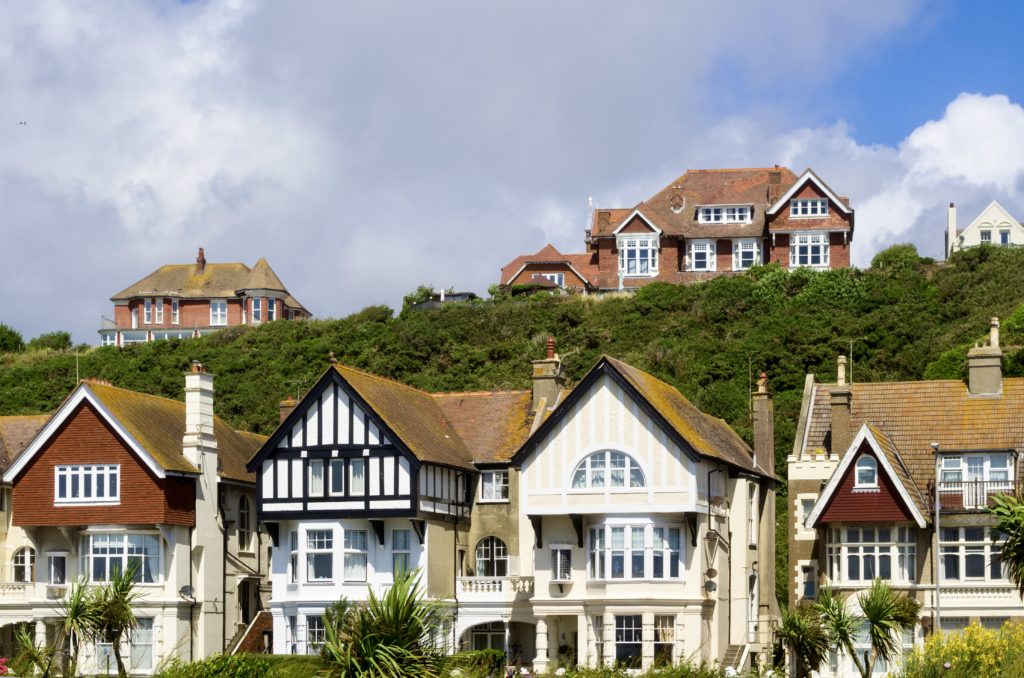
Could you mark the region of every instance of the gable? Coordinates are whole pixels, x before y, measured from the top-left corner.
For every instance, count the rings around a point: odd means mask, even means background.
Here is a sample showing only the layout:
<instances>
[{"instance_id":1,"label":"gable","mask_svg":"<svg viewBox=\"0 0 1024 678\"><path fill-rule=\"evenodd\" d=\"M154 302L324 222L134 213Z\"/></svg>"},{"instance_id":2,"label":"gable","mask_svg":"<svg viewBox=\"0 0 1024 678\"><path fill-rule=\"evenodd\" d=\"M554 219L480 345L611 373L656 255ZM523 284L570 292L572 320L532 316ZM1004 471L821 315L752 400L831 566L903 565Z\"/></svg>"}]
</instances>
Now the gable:
<instances>
[{"instance_id":1,"label":"gable","mask_svg":"<svg viewBox=\"0 0 1024 678\"><path fill-rule=\"evenodd\" d=\"M650 232L661 234L662 230L656 226L653 222L638 209L629 214L623 221L611 234L615 235L623 232L627 233Z\"/></svg>"},{"instance_id":2,"label":"gable","mask_svg":"<svg viewBox=\"0 0 1024 678\"><path fill-rule=\"evenodd\" d=\"M913 516L900 497L893 482L866 440L853 458L852 462L846 469L836 490L829 499L815 525L833 522L887 522L914 521ZM875 459L878 472L878 489L859 489L855 487L857 461L865 456Z\"/></svg>"},{"instance_id":3,"label":"gable","mask_svg":"<svg viewBox=\"0 0 1024 678\"><path fill-rule=\"evenodd\" d=\"M999 230L1022 230L1021 226L1012 215L996 201L992 201L961 233L971 231L984 229Z\"/></svg>"},{"instance_id":4,"label":"gable","mask_svg":"<svg viewBox=\"0 0 1024 678\"><path fill-rule=\"evenodd\" d=\"M807 169L775 203L765 213L769 215L776 214L801 192L809 197L813 195L828 198L830 203L830 208L834 208L847 215L852 214L853 210L811 170ZM813 189L809 194L807 188Z\"/></svg>"}]
</instances>

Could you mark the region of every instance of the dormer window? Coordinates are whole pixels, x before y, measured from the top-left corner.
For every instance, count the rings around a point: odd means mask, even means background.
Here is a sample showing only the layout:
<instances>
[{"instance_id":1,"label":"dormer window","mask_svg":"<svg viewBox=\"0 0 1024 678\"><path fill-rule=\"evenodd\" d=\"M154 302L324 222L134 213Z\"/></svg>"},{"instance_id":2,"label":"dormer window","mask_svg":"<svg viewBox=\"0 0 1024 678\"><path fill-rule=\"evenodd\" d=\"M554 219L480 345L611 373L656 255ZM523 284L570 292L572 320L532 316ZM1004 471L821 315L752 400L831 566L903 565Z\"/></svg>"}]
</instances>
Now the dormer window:
<instances>
[{"instance_id":1,"label":"dormer window","mask_svg":"<svg viewBox=\"0 0 1024 678\"><path fill-rule=\"evenodd\" d=\"M828 199L793 199L790 204L791 208L790 215L793 217L822 217L828 215Z\"/></svg>"},{"instance_id":2,"label":"dormer window","mask_svg":"<svg viewBox=\"0 0 1024 678\"><path fill-rule=\"evenodd\" d=\"M751 206L718 206L714 207L703 207L698 210L698 223L749 223L751 220Z\"/></svg>"},{"instance_id":3,"label":"dormer window","mask_svg":"<svg viewBox=\"0 0 1024 678\"><path fill-rule=\"evenodd\" d=\"M646 235L638 236L631 234L618 237L617 245L619 252L619 273L625 276L652 277L658 274L658 254L659 240L657 235Z\"/></svg>"},{"instance_id":4,"label":"dormer window","mask_svg":"<svg viewBox=\"0 0 1024 678\"><path fill-rule=\"evenodd\" d=\"M863 456L857 461L856 466L855 489L876 489L878 486L877 471L877 462L873 457L867 456Z\"/></svg>"}]
</instances>

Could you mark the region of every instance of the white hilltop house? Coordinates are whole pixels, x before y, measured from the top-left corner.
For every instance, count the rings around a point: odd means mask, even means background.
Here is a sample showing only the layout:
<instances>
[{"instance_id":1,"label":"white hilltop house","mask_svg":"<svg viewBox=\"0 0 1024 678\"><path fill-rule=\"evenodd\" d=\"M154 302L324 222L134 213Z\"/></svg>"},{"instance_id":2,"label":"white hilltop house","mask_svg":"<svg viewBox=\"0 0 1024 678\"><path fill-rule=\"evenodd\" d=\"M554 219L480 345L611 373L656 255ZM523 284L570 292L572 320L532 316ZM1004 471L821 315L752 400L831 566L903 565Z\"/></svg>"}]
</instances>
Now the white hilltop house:
<instances>
[{"instance_id":1,"label":"white hilltop house","mask_svg":"<svg viewBox=\"0 0 1024 678\"><path fill-rule=\"evenodd\" d=\"M1004 207L994 200L966 227L960 230L957 225L957 211L954 203L949 203L946 238L946 254L949 255L960 250L985 244L1003 246L1024 246L1024 228Z\"/></svg>"}]
</instances>

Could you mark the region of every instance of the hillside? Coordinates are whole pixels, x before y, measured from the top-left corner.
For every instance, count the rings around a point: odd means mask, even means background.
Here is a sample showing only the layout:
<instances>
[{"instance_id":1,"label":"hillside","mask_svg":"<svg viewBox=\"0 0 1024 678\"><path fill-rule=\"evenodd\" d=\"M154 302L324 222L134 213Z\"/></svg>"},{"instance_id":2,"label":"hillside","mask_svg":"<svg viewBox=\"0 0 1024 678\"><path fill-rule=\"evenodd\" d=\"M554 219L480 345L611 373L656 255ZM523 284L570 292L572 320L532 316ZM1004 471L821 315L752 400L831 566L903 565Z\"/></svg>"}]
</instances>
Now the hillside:
<instances>
[{"instance_id":1,"label":"hillside","mask_svg":"<svg viewBox=\"0 0 1024 678\"><path fill-rule=\"evenodd\" d=\"M853 341L853 378L858 381L895 380L961 376L967 347L986 334L990 316L1003 318L1005 344L1024 344L1024 256L1024 250L985 248L960 254L949 264L931 264L906 245L881 252L870 271L786 272L770 267L694 286L650 285L633 296L507 298L394 316L388 307L371 307L343 319L273 323L254 328L235 328L201 339L89 350L80 356L80 375L105 379L123 387L182 399L183 373L194 358L216 375L217 411L237 427L268 434L277 423L277 402L310 386L326 368L330 351L342 362L431 390L526 389L530 378L529 361L542 356L545 337L554 335L571 381L578 378L604 353L623 359L674 384L699 407L726 420L749 441L748 386L759 370L767 371L776 402L777 466L782 475L791 449L805 372L833 375L836 355L848 352ZM36 413L54 409L75 385L75 354L38 351L0 356L0 414ZM1006 358L1007 374L1024 374L1024 352Z\"/></svg>"}]
</instances>

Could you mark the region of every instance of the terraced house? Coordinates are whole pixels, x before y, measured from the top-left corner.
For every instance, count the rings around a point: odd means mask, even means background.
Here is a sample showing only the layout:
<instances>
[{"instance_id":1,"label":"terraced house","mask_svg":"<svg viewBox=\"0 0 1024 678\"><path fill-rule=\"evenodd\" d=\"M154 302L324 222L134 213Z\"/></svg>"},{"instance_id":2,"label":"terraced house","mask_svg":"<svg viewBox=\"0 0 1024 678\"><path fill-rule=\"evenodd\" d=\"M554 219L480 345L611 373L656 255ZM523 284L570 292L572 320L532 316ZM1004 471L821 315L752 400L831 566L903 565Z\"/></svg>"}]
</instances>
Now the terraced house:
<instances>
[{"instance_id":1,"label":"terraced house","mask_svg":"<svg viewBox=\"0 0 1024 678\"><path fill-rule=\"evenodd\" d=\"M274 652L309 653L324 641L323 609L339 598L364 599L368 590L384 591L399 574L418 568L429 594L449 603L452 621L444 633L448 647L498 648L541 671L561 666L626 663L640 668L691 657L723 660L740 668L757 662L769 646L770 625L778 613L774 601L774 489L771 402L764 383L755 398L756 453L721 421L702 413L671 386L618 360L603 357L572 390L563 388L561 363L550 342L546 358L533 362L533 390L431 394L348 367L333 364L247 465L257 475L258 511L275 543L272 556Z\"/></svg>"},{"instance_id":2,"label":"terraced house","mask_svg":"<svg viewBox=\"0 0 1024 678\"><path fill-rule=\"evenodd\" d=\"M995 629L1011 618L1024 618L1024 607L1000 560L1000 544L988 537L993 520L983 511L993 495L1018 489L1022 462L1017 451L1024 449L1024 379L1002 378L998 320L993 318L988 341L968 352L969 381L945 380L894 383L847 383L845 358L841 356L835 383L821 383L808 374L794 449L788 461L790 506L789 573L791 602L813 599L826 581L841 592L856 593L878 577L923 602L921 621L914 632L903 639L907 649L937 628L959 630L973 620ZM857 675L851 659L833 654L827 676ZM875 672L886 673L886 666L879 665Z\"/></svg>"},{"instance_id":3,"label":"terraced house","mask_svg":"<svg viewBox=\"0 0 1024 678\"><path fill-rule=\"evenodd\" d=\"M148 674L164 660L175 657L188 661L231 650L252 624L261 606L260 589L267 567L264 540L255 523L254 478L243 466L266 438L234 430L213 414L213 378L197 365L185 376L185 403L120 389L104 382L83 381L50 417L0 418L5 458L0 534L4 562L0 589L0 642L4 656L12 656L14 627L28 623L39 643L54 644L61 602L78 577L100 586L115 573L135 565L138 597L133 609L140 623L121 649L132 674ZM110 644L99 643L83 648L81 669L91 674L116 670Z\"/></svg>"},{"instance_id":4,"label":"terraced house","mask_svg":"<svg viewBox=\"0 0 1024 678\"><path fill-rule=\"evenodd\" d=\"M654 281L681 283L694 282L776 261L784 269L803 267L825 269L849 267L855 217L848 198L837 194L810 168L798 176L784 166L767 168L689 170L652 197L629 207L595 208L585 235L585 253L563 254L549 244L535 254L519 256L502 268L500 282L503 287L534 286L590 291L630 290Z\"/></svg>"}]
</instances>

